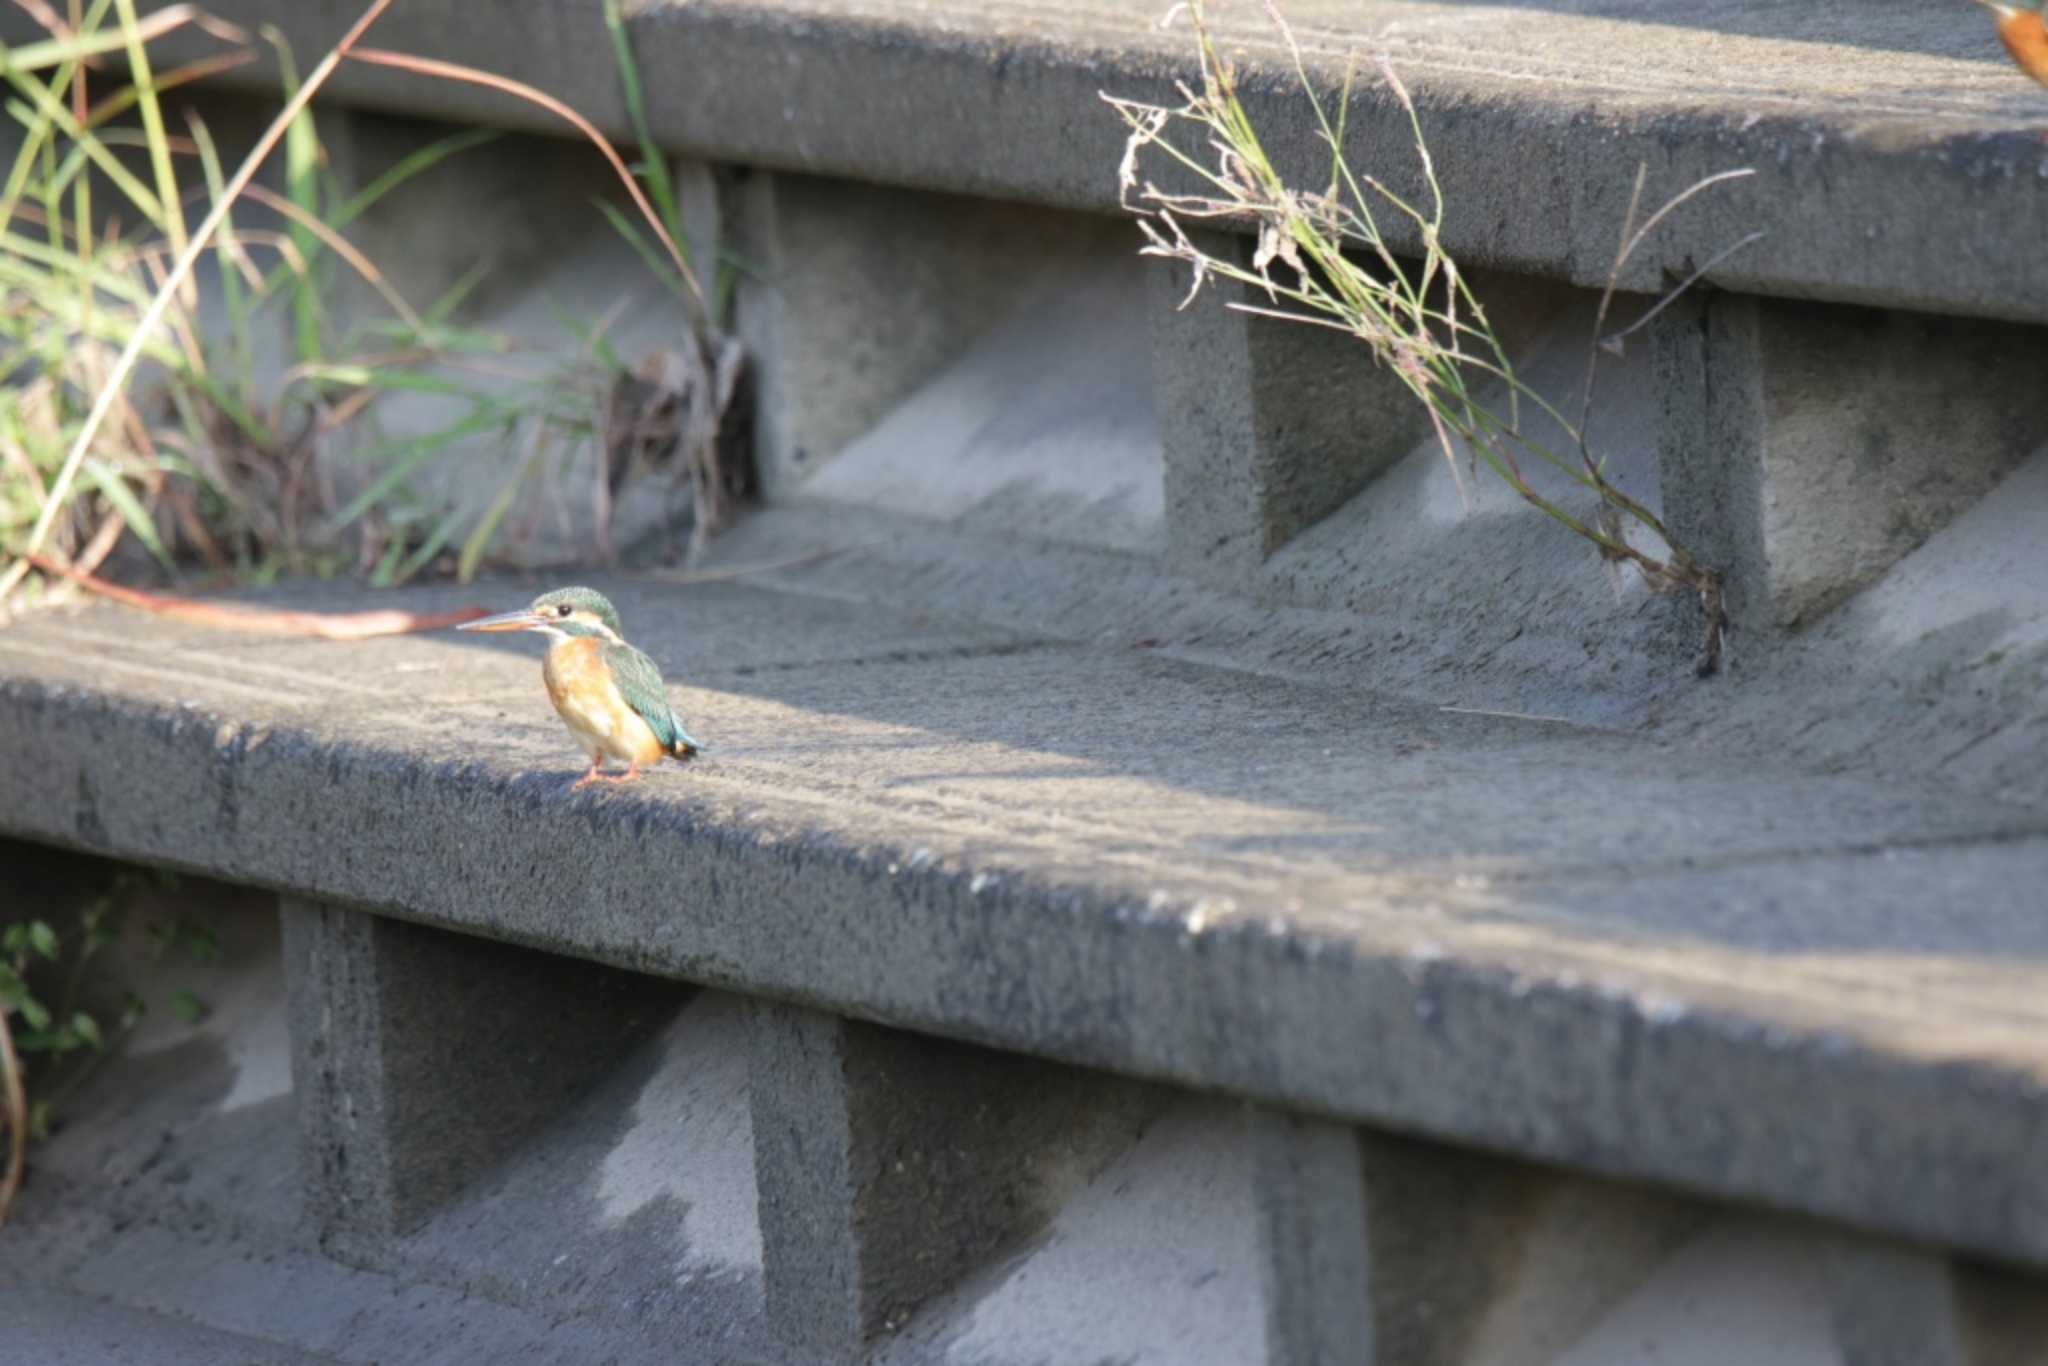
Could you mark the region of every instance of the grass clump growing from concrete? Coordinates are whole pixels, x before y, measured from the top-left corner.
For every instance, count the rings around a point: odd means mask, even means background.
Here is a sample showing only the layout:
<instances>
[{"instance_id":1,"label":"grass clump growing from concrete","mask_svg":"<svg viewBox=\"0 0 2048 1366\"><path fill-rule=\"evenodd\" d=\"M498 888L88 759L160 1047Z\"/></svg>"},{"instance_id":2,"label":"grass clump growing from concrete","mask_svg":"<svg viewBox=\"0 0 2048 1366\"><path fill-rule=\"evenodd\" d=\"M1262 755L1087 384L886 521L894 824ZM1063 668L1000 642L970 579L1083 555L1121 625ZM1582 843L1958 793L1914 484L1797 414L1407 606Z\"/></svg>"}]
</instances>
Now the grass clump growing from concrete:
<instances>
[{"instance_id":1,"label":"grass clump growing from concrete","mask_svg":"<svg viewBox=\"0 0 2048 1366\"><path fill-rule=\"evenodd\" d=\"M0 597L27 577L33 555L90 573L126 533L168 567L189 558L237 575L338 567L339 527L320 528L330 437L388 390L434 383L421 362L449 344L438 323L456 299L416 313L342 234L348 223L397 186L479 139L458 136L421 150L352 197L330 182L311 113L302 101L275 130L286 151L282 194L238 177L232 191L207 123L189 111L174 132L165 94L259 55L245 32L209 22L224 51L176 70L154 69L149 42L199 14L181 5L138 20L131 0L97 0L73 27L55 25L50 41L9 53L6 74L24 136L0 192L0 368L10 380L0 399L0 543L14 558L0 579ZM337 260L362 276L391 309L391 320L346 337L333 336L328 301ZM369 537L398 542L420 510L388 497L359 528ZM217 315L179 262L204 250L218 261ZM267 393L254 379L271 336L289 337L289 365ZM87 58L97 53L126 58L127 81L89 90ZM237 224L228 206L245 195L264 225ZM201 204L213 229L203 241L188 220ZM297 93L289 55L280 51L290 97Z\"/></svg>"},{"instance_id":2,"label":"grass clump growing from concrete","mask_svg":"<svg viewBox=\"0 0 2048 1366\"><path fill-rule=\"evenodd\" d=\"M171 570L194 561L233 579L355 570L386 586L445 565L466 581L510 535L507 513L552 457L598 442L609 469L615 448L673 445L698 492L697 543L724 513L716 436L739 373L739 348L720 333L680 240L680 217L661 157L650 147L637 176L587 121L541 92L468 68L363 47L357 42L390 0L377 0L302 82L280 46L287 105L231 175L204 121L189 111L174 129L164 95L259 55L251 35L179 4L139 19L132 0L93 0L69 22L33 3L51 38L0 54L22 140L0 188L0 605L20 590L95 571L126 535ZM351 194L330 175L309 98L347 58L491 86L551 109L584 132L612 163L659 248L611 212L691 306L683 344L633 371L604 340L602 324L566 328L560 351L523 364L508 341L451 321L478 278L470 275L425 309L414 310L344 235L350 224L396 188L494 134L465 130L418 149ZM510 450L500 485L482 506L423 489L418 477L464 441L498 436ZM202 24L224 44L221 54L166 72L152 66L149 44L184 24ZM378 400L401 391L445 400L450 415L427 430L380 436ZM332 303L338 265L366 282L388 312L341 327ZM635 121L640 91L615 0L607 2ZM284 150L281 194L253 181L277 146ZM609 554L609 483L600 478L597 550ZM209 254L219 267L204 293L192 271ZM109 82L94 66L125 59L126 82ZM288 363L257 379L282 338ZM639 186L655 187L659 213Z\"/></svg>"},{"instance_id":3,"label":"grass clump growing from concrete","mask_svg":"<svg viewBox=\"0 0 2048 1366\"><path fill-rule=\"evenodd\" d=\"M1271 159L1240 97L1237 73L1219 51L1199 3L1183 6L1192 22L1200 63L1200 89L1180 84L1178 106L1104 96L1130 129L1120 173L1122 200L1148 238L1143 254L1187 263L1193 276L1185 308L1211 279L1233 280L1263 292L1270 306L1233 302L1242 311L1328 328L1362 342L1423 404L1455 478L1461 457L1492 472L1527 502L1592 544L1609 566L1632 566L1653 591L1695 593L1706 617L1700 674L1718 669L1725 623L1720 573L1688 552L1650 508L1613 483L1585 438L1600 352L1618 353L1627 338L1707 271L1756 238L1744 238L1703 266L1625 330L1602 336L1622 268L1661 221L1694 194L1750 171L1734 170L1698 182L1640 221L1641 173L1601 303L1578 413L1570 417L1522 380L1463 272L1440 238L1446 205L1416 107L1392 64L1378 63L1379 78L1407 118L1426 196L1420 206L1346 159L1343 136L1354 84L1350 72L1333 100L1318 92L1290 27L1275 8L1265 9L1285 44L1319 139L1330 151L1328 178L1318 190L1290 185ZM1188 234L1187 223L1257 230L1251 266L1209 252ZM1526 472L1532 460L1549 465L1595 496L1592 513L1577 512L1535 488ZM1419 260L1398 257L1383 233L1382 222L1406 219L1421 246ZM1568 436L1563 448L1533 438L1523 426L1524 410L1540 411ZM1147 153L1164 157L1184 190L1164 189L1139 173ZM1506 392L1505 413L1481 397L1482 388Z\"/></svg>"}]
</instances>

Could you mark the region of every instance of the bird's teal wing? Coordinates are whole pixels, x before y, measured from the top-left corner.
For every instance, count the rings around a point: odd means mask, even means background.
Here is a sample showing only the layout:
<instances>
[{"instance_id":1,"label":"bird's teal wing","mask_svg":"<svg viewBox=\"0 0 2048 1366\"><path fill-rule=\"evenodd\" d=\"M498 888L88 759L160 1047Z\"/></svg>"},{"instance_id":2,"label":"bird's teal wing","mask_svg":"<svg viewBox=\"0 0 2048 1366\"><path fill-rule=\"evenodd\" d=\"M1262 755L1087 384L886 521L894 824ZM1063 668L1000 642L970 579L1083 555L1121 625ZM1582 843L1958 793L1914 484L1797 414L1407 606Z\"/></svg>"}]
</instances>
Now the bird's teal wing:
<instances>
[{"instance_id":1,"label":"bird's teal wing","mask_svg":"<svg viewBox=\"0 0 2048 1366\"><path fill-rule=\"evenodd\" d=\"M703 749L686 731L670 704L659 668L648 656L630 645L606 643L603 647L604 658L621 695L629 706L646 721L666 751L678 757L686 757Z\"/></svg>"}]
</instances>

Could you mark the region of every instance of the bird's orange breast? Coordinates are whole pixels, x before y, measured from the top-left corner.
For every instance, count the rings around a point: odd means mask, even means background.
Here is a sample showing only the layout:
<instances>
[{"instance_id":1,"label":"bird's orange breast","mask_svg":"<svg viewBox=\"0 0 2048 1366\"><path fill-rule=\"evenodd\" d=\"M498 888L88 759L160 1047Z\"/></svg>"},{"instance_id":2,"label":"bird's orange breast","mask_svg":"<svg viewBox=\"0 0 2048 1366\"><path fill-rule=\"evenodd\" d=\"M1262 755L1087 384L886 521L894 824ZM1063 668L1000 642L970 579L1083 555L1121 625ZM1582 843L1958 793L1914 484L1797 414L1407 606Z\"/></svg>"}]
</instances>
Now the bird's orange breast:
<instances>
[{"instance_id":1,"label":"bird's orange breast","mask_svg":"<svg viewBox=\"0 0 2048 1366\"><path fill-rule=\"evenodd\" d=\"M544 658L543 676L553 706L586 749L637 763L654 763L664 751L649 725L624 701L604 660L601 641L590 637L578 637L552 643Z\"/></svg>"},{"instance_id":2,"label":"bird's orange breast","mask_svg":"<svg viewBox=\"0 0 2048 1366\"><path fill-rule=\"evenodd\" d=\"M1998 25L1999 36L2016 63L2039 82L2048 86L2048 21L2041 10L2016 9L2000 14Z\"/></svg>"}]
</instances>

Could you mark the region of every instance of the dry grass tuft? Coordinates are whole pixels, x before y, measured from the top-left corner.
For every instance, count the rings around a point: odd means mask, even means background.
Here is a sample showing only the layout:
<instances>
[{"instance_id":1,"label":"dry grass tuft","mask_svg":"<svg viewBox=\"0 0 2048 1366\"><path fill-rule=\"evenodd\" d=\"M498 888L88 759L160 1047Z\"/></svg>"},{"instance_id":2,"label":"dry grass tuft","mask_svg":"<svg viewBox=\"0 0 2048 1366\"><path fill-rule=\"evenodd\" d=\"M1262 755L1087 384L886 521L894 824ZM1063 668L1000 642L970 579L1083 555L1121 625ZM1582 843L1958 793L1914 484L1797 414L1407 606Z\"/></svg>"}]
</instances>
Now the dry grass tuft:
<instances>
[{"instance_id":1,"label":"dry grass tuft","mask_svg":"<svg viewBox=\"0 0 2048 1366\"><path fill-rule=\"evenodd\" d=\"M1601 302L1576 421L1524 383L1441 235L1446 205L1416 107L1397 71L1383 58L1376 65L1378 80L1406 116L1428 201L1419 207L1346 159L1343 124L1353 97L1355 69L1331 100L1317 91L1289 25L1269 2L1265 10L1283 40L1331 166L1327 180L1316 190L1288 184L1269 157L1240 97L1236 70L1219 52L1199 2L1175 7L1165 23L1185 12L1193 26L1201 68L1200 89L1179 85L1180 104L1167 106L1103 95L1130 129L1119 173L1123 202L1148 238L1142 253L1185 263L1192 273L1185 308L1211 279L1230 279L1259 289L1269 305L1231 303L1234 309L1336 330L1366 345L1427 409L1438 442L1463 488L1458 452L1507 483L1520 497L1594 545L1607 565L1632 567L1653 591L1687 591L1698 596L1706 621L1699 673L1718 670L1725 622L1719 572L1695 559L1649 508L1612 482L1584 436L1602 352L1617 354L1629 335L1756 234L1731 245L1623 331L1604 333L1618 280L1629 259L1658 225L1694 195L1752 172L1741 168L1705 178L1638 222L1641 174ZM1524 471L1531 460L1552 466L1597 497L1594 513L1582 516L1536 490ZM1251 267L1209 254L1186 231L1195 222L1257 232ZM1162 157L1202 187L1188 192L1164 191L1142 171L1149 157ZM1398 258L1383 235L1382 221L1406 219L1421 242L1420 259ZM1563 451L1528 434L1521 419L1525 410L1540 412L1569 435ZM1497 385L1509 395L1504 414L1482 401L1479 389ZM1629 538L1630 524L1650 533L1657 544L1647 551Z\"/></svg>"}]
</instances>

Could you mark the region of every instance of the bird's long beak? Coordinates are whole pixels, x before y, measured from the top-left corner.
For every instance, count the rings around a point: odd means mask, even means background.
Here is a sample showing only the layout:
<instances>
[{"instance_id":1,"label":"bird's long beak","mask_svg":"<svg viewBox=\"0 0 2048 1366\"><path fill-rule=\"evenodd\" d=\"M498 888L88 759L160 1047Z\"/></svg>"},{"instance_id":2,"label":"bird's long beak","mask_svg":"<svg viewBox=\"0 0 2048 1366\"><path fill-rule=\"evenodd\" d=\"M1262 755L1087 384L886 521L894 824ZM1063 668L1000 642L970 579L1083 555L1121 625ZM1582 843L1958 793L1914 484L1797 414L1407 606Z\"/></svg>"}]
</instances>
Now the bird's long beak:
<instances>
[{"instance_id":1,"label":"bird's long beak","mask_svg":"<svg viewBox=\"0 0 2048 1366\"><path fill-rule=\"evenodd\" d=\"M546 623L539 614L526 609L520 609L491 616L459 625L456 629L464 631L487 631L492 632L537 629Z\"/></svg>"}]
</instances>

